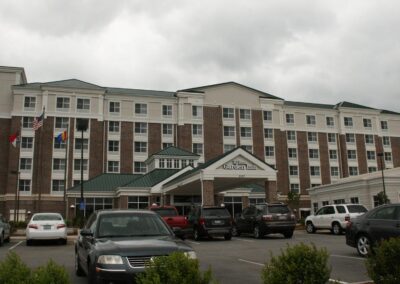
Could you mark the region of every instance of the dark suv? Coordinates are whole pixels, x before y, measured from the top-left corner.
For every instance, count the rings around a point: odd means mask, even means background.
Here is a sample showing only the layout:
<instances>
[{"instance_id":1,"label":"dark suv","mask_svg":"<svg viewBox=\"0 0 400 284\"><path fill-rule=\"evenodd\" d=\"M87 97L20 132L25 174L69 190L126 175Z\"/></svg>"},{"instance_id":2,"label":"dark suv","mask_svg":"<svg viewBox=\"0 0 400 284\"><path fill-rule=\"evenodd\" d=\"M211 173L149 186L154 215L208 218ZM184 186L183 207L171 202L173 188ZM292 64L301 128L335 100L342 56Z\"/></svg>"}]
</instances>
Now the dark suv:
<instances>
[{"instance_id":1,"label":"dark suv","mask_svg":"<svg viewBox=\"0 0 400 284\"><path fill-rule=\"evenodd\" d=\"M192 208L188 216L188 220L193 233L194 240L198 240L202 237L224 236L225 240L230 240L232 236L232 220L231 216L229 212L225 207L209 206L200 206Z\"/></svg>"},{"instance_id":2,"label":"dark suv","mask_svg":"<svg viewBox=\"0 0 400 284\"><path fill-rule=\"evenodd\" d=\"M296 224L295 218L288 206L282 203L265 203L261 204L251 205L242 211L243 212L235 218L235 224L233 230L233 235L239 236L242 233L252 233L255 238L262 238L264 235L274 233L279 233L283 234L285 238L291 238Z\"/></svg>"}]
</instances>

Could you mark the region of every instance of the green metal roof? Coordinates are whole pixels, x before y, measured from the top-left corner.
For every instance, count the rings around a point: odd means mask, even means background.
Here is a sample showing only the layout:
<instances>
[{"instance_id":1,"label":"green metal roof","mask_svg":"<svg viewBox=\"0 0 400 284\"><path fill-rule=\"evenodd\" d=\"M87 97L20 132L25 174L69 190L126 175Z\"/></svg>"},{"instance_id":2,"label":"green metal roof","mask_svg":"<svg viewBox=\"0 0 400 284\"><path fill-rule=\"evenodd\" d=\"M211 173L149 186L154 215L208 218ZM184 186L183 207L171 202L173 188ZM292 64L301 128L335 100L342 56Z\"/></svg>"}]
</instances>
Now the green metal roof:
<instances>
[{"instance_id":1,"label":"green metal roof","mask_svg":"<svg viewBox=\"0 0 400 284\"><path fill-rule=\"evenodd\" d=\"M125 88L121 88L107 87L107 93L112 94L120 94L136 96L141 96L164 97L162 98L168 97L172 98L175 97L175 92L160 91L152 90L132 89Z\"/></svg>"},{"instance_id":2,"label":"green metal roof","mask_svg":"<svg viewBox=\"0 0 400 284\"><path fill-rule=\"evenodd\" d=\"M154 155L161 156L189 156L198 157L199 155L183 149L175 147L176 146L170 146L158 152L153 154L154 157Z\"/></svg>"},{"instance_id":3,"label":"green metal roof","mask_svg":"<svg viewBox=\"0 0 400 284\"><path fill-rule=\"evenodd\" d=\"M333 110L335 106L330 104L326 104L310 103L303 102L289 101L284 101L284 105L287 106L301 107L318 108L331 109Z\"/></svg>"},{"instance_id":4,"label":"green metal roof","mask_svg":"<svg viewBox=\"0 0 400 284\"><path fill-rule=\"evenodd\" d=\"M55 87L70 88L79 89L100 90L104 90L106 89L97 85L86 82L76 79L68 79L66 80L55 81L42 83L41 82L31 83L20 85L15 86L18 87L22 87L31 88L35 89L43 87Z\"/></svg>"},{"instance_id":5,"label":"green metal roof","mask_svg":"<svg viewBox=\"0 0 400 284\"><path fill-rule=\"evenodd\" d=\"M83 182L83 188L84 192L112 192L117 188L129 183L143 176L144 175L138 174L121 174L105 173ZM80 184L69 189L68 188L68 192L80 192L81 189Z\"/></svg>"},{"instance_id":6,"label":"green metal roof","mask_svg":"<svg viewBox=\"0 0 400 284\"><path fill-rule=\"evenodd\" d=\"M139 187L143 188L144 187L151 187L158 184L159 183L173 175L181 170L182 169L156 169L152 171L129 183L124 185L123 188Z\"/></svg>"},{"instance_id":7,"label":"green metal roof","mask_svg":"<svg viewBox=\"0 0 400 284\"><path fill-rule=\"evenodd\" d=\"M244 188L248 188L251 189L251 193L265 193L265 188L262 186L258 184L248 184L243 186Z\"/></svg>"},{"instance_id":8,"label":"green metal roof","mask_svg":"<svg viewBox=\"0 0 400 284\"><path fill-rule=\"evenodd\" d=\"M357 104L345 101L341 102L336 105L336 108L342 107L351 108L356 108L367 109L376 110L376 109L362 105Z\"/></svg>"},{"instance_id":9,"label":"green metal roof","mask_svg":"<svg viewBox=\"0 0 400 284\"><path fill-rule=\"evenodd\" d=\"M383 114L387 114L400 115L400 113L392 111L386 110L381 110L382 115Z\"/></svg>"}]
</instances>

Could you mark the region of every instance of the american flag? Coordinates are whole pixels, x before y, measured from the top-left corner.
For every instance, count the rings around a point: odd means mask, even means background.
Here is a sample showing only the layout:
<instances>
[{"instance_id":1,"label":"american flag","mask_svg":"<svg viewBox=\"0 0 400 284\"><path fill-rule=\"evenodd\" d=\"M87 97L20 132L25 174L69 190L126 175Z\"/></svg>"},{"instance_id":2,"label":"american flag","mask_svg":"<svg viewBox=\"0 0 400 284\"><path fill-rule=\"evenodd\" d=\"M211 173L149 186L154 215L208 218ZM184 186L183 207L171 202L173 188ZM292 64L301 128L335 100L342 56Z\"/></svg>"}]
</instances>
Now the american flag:
<instances>
[{"instance_id":1,"label":"american flag","mask_svg":"<svg viewBox=\"0 0 400 284\"><path fill-rule=\"evenodd\" d=\"M44 117L44 113L45 113L43 109L43 113L38 117L35 117L33 123L33 130L35 131L39 129L43 124Z\"/></svg>"}]
</instances>

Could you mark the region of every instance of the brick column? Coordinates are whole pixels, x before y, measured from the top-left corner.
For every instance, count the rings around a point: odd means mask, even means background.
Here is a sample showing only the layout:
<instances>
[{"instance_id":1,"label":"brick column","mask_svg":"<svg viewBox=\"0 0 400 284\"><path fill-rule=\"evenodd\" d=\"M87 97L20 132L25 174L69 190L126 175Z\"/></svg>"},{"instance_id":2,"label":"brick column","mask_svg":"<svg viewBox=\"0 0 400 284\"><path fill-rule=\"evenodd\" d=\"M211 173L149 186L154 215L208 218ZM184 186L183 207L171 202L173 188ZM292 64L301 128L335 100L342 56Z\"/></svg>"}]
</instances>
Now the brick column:
<instances>
[{"instance_id":1,"label":"brick column","mask_svg":"<svg viewBox=\"0 0 400 284\"><path fill-rule=\"evenodd\" d=\"M265 189L266 201L269 202L276 201L277 199L277 185L276 181L270 181L266 180L264 184Z\"/></svg>"},{"instance_id":2,"label":"brick column","mask_svg":"<svg viewBox=\"0 0 400 284\"><path fill-rule=\"evenodd\" d=\"M203 183L202 187L203 193L203 205L209 206L213 206L215 205L214 194L214 187L213 180L203 180L202 183Z\"/></svg>"},{"instance_id":3,"label":"brick column","mask_svg":"<svg viewBox=\"0 0 400 284\"><path fill-rule=\"evenodd\" d=\"M368 172L367 161L366 150L365 143L365 139L363 134L356 134L356 138L357 156L358 162L359 174L364 174Z\"/></svg>"},{"instance_id":4,"label":"brick column","mask_svg":"<svg viewBox=\"0 0 400 284\"><path fill-rule=\"evenodd\" d=\"M127 209L128 207L128 197L126 196L120 196L119 198L119 202L117 202L119 205L119 209Z\"/></svg>"},{"instance_id":5,"label":"brick column","mask_svg":"<svg viewBox=\"0 0 400 284\"><path fill-rule=\"evenodd\" d=\"M249 202L249 197L247 196L242 196L242 208L244 208L248 207L250 203Z\"/></svg>"},{"instance_id":6,"label":"brick column","mask_svg":"<svg viewBox=\"0 0 400 284\"><path fill-rule=\"evenodd\" d=\"M393 164L394 167L399 167L400 165L400 137L391 137L392 154Z\"/></svg>"}]
</instances>

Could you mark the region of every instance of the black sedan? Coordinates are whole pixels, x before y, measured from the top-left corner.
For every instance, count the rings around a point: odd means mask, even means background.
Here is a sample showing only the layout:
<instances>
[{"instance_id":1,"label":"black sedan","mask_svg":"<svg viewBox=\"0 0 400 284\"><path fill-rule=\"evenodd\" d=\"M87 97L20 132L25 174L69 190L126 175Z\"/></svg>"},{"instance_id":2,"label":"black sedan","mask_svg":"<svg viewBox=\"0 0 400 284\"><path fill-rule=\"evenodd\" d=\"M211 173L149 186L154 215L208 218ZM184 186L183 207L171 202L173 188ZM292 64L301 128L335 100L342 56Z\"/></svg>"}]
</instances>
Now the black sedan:
<instances>
[{"instance_id":1,"label":"black sedan","mask_svg":"<svg viewBox=\"0 0 400 284\"><path fill-rule=\"evenodd\" d=\"M78 276L88 275L88 283L108 283L123 282L132 283L136 274L144 271L147 264L151 261L153 257L169 255L173 252L180 251L184 253L190 258L196 258L196 255L192 248L176 237L174 233L158 214L152 211L136 210L102 210L94 213L90 216L85 226L81 231L75 245L75 269Z\"/></svg>"},{"instance_id":2,"label":"black sedan","mask_svg":"<svg viewBox=\"0 0 400 284\"><path fill-rule=\"evenodd\" d=\"M376 245L379 241L393 237L400 237L400 204L387 204L375 208L365 214L358 217L348 222L346 230L346 243L350 246L355 247L361 256L367 256L372 246Z\"/></svg>"}]
</instances>

